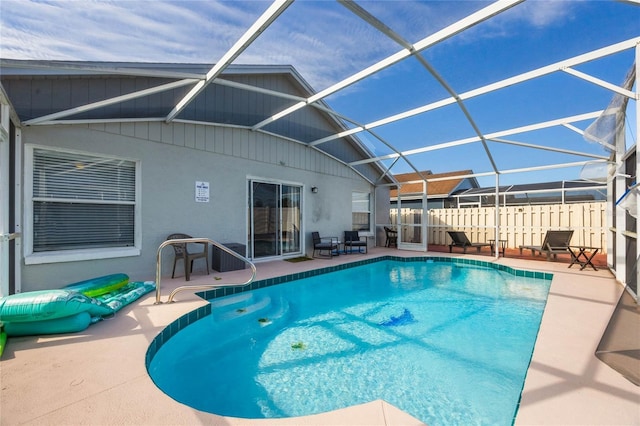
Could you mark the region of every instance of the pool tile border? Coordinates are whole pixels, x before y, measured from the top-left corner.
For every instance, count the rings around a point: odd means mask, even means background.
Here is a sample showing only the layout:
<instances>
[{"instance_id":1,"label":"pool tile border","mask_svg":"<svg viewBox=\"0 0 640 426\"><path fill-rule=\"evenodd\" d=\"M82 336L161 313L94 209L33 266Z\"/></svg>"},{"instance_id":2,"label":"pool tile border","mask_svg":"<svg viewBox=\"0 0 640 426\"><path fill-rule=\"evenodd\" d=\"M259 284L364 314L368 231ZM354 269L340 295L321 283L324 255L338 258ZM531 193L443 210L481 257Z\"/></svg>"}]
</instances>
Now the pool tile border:
<instances>
[{"instance_id":1,"label":"pool tile border","mask_svg":"<svg viewBox=\"0 0 640 426\"><path fill-rule=\"evenodd\" d=\"M553 279L553 274L548 272L526 271L495 263L473 259L436 256L399 257L387 255L375 258L366 259L355 262L331 266L293 274L255 281L245 287L223 287L196 293L201 298L208 300L263 288L337 271L379 262L391 260L405 263L414 262L432 263L434 262L451 263L492 268L512 274L516 276L549 280ZM182 316L163 329L152 341L145 355L145 364L148 371L152 359L160 348L172 337L187 326L211 314L211 305L207 304L192 311Z\"/></svg>"}]
</instances>

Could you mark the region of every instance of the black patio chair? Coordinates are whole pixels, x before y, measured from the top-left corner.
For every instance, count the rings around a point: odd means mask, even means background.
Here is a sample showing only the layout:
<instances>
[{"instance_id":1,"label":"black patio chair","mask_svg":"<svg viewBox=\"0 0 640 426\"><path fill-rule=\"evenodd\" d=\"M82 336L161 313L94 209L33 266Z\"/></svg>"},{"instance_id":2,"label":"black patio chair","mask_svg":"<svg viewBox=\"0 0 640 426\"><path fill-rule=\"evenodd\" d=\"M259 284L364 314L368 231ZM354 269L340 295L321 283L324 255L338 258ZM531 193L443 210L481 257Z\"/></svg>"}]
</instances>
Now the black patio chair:
<instances>
[{"instance_id":1,"label":"black patio chair","mask_svg":"<svg viewBox=\"0 0 640 426\"><path fill-rule=\"evenodd\" d=\"M312 257L316 257L316 251L318 251L318 256L321 257L323 251L329 253L323 257L332 257L339 254L339 239L336 237L320 237L319 232L312 232L313 248L313 252Z\"/></svg>"},{"instance_id":2,"label":"black patio chair","mask_svg":"<svg viewBox=\"0 0 640 426\"><path fill-rule=\"evenodd\" d=\"M362 253L367 254L367 240L365 236L359 236L359 231L344 231L344 248L345 254L352 253L354 248L358 248L358 253ZM362 250L364 247L364 253Z\"/></svg>"}]
</instances>

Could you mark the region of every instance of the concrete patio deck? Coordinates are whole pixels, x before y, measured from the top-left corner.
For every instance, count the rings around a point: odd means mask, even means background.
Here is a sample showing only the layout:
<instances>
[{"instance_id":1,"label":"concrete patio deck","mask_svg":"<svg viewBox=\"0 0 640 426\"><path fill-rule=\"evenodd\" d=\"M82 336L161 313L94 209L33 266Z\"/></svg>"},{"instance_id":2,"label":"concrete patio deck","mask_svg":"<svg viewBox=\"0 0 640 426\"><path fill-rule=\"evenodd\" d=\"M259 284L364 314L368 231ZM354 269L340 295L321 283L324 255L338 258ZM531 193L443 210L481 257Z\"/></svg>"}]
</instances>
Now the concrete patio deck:
<instances>
[{"instance_id":1,"label":"concrete patio deck","mask_svg":"<svg viewBox=\"0 0 640 426\"><path fill-rule=\"evenodd\" d=\"M0 363L0 425L195 425L419 425L419 421L384 401L378 401L333 412L300 418L269 420L252 420L223 417L201 412L174 401L157 388L148 376L145 366L145 355L148 345L163 328L180 316L205 303L192 293L184 292L177 295L177 303L154 305L155 294L151 293L120 311L116 317L93 325L83 332L66 335L10 338ZM567 263L538 261L506 257L497 259L484 255L431 252L425 255L465 257L494 262L526 270L552 272L554 277L532 359L523 390L515 425L589 424L614 425L640 425L640 389L596 358L594 353L623 289L607 269L592 270L567 267ZM329 259L294 263L278 261L257 264L258 279L282 275L390 254L397 256L420 256L426 253L374 247L367 255L343 255ZM247 270L222 273L213 272L210 276L194 273L189 285L210 284L215 276L234 282L244 281L249 275ZM172 289L186 283L181 279L162 278L163 301Z\"/></svg>"}]
</instances>

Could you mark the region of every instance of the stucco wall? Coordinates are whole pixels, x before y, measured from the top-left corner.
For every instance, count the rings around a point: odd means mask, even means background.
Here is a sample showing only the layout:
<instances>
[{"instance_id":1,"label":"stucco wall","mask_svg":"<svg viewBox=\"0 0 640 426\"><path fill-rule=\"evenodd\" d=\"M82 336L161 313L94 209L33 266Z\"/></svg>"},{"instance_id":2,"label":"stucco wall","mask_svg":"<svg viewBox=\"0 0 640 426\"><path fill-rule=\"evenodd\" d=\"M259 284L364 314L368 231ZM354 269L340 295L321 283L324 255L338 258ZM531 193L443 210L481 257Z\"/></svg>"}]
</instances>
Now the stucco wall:
<instances>
[{"instance_id":1,"label":"stucco wall","mask_svg":"<svg viewBox=\"0 0 640 426\"><path fill-rule=\"evenodd\" d=\"M207 237L217 241L246 243L247 225L247 178L255 177L304 185L303 204L303 234L305 251L311 254L310 232L318 230L322 235L340 235L344 230L351 229L351 194L353 190L370 191L371 185L347 167L314 149L261 133L238 129L183 124L140 123L124 124L57 126L37 126L24 128L22 136L23 146L28 144L69 149L141 161L141 186L142 244L140 256L120 258L31 265L22 265L22 291L61 287L69 283L115 272L127 273L133 280L155 280L156 250L169 233L182 232L198 237ZM210 182L210 203L195 203L195 181ZM168 248L163 251L163 277L171 274L173 252ZM311 193L311 186L319 187L317 193Z\"/></svg>"}]
</instances>

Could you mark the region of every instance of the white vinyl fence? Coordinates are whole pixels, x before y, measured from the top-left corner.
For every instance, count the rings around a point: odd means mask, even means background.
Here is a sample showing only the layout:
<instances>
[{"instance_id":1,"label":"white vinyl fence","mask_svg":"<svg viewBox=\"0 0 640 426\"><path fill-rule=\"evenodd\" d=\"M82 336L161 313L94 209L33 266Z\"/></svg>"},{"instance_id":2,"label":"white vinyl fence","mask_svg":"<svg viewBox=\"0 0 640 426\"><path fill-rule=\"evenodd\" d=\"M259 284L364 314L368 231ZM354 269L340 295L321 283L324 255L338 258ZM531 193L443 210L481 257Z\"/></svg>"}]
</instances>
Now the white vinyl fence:
<instances>
[{"instance_id":1,"label":"white vinyl fence","mask_svg":"<svg viewBox=\"0 0 640 426\"><path fill-rule=\"evenodd\" d=\"M606 202L601 202L586 203L500 207L500 235L498 239L507 240L507 248L516 248L521 245L540 245L547 230L574 230L571 245L582 245L601 248L601 252L606 253ZM434 209L428 211L428 244L448 245L450 241L447 230L465 231L472 242L487 242L491 239L495 239L495 207L480 207L482 208ZM401 213L403 225L418 224L422 213L422 209L402 209ZM402 234L402 241L414 241L419 237L420 227L403 226L401 230ZM391 224L397 224L397 210L391 210Z\"/></svg>"}]
</instances>

